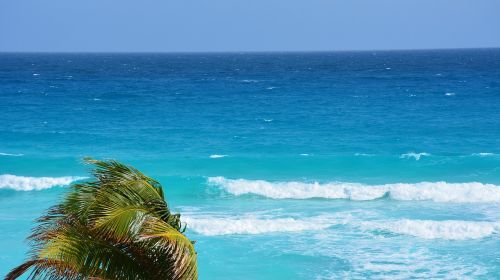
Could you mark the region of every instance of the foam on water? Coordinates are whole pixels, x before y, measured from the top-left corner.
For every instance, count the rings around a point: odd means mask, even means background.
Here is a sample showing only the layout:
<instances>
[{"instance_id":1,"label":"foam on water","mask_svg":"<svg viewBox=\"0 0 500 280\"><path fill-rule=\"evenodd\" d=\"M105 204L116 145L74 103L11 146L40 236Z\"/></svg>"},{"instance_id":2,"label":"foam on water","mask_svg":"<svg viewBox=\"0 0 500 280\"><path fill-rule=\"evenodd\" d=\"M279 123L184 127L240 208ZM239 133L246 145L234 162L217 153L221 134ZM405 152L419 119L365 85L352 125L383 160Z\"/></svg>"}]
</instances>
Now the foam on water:
<instances>
[{"instance_id":1,"label":"foam on water","mask_svg":"<svg viewBox=\"0 0 500 280\"><path fill-rule=\"evenodd\" d=\"M339 199L362 200L372 200L381 198L386 196L391 199L405 201L420 201L425 200L439 202L472 203L500 203L500 186L475 182L466 183L424 182L411 184L407 183L402 183L378 185L368 185L357 183L333 182L321 184L317 182L312 183L298 182L272 182L261 180L229 179L222 177L210 177L207 182L211 185L217 186L234 195L254 194L275 199L303 199L318 198Z\"/></svg>"},{"instance_id":2,"label":"foam on water","mask_svg":"<svg viewBox=\"0 0 500 280\"><path fill-rule=\"evenodd\" d=\"M325 229L335 224L333 220L329 222L322 222L318 221L319 218L306 219L284 218L266 218L253 216L247 217L205 216L196 217L188 216L183 216L182 221L187 223L188 229L192 230L199 234L210 236L236 234L252 234L250 235L283 232L292 232L314 230L320 230Z\"/></svg>"},{"instance_id":3,"label":"foam on water","mask_svg":"<svg viewBox=\"0 0 500 280\"><path fill-rule=\"evenodd\" d=\"M479 153L473 153L472 156L478 156L482 157L493 156L496 154L492 153L485 152L481 152Z\"/></svg>"},{"instance_id":4,"label":"foam on water","mask_svg":"<svg viewBox=\"0 0 500 280\"><path fill-rule=\"evenodd\" d=\"M414 220L410 219L365 221L361 217L355 218L351 215L344 213L319 215L305 218L275 217L264 215L258 215L254 214L234 216L210 214L194 215L185 215L182 219L190 230L202 235L211 236L237 234L255 235L273 233L286 232L315 231L326 230L335 225L346 225L354 231L369 232L379 230L426 239L438 239L455 240L478 239L484 238L500 232L500 221L474 221L452 220L437 221L433 220Z\"/></svg>"},{"instance_id":5,"label":"foam on water","mask_svg":"<svg viewBox=\"0 0 500 280\"><path fill-rule=\"evenodd\" d=\"M210 158L215 159L220 158L227 157L227 155L213 154L209 156Z\"/></svg>"},{"instance_id":6,"label":"foam on water","mask_svg":"<svg viewBox=\"0 0 500 280\"><path fill-rule=\"evenodd\" d=\"M25 191L42 190L51 188L57 186L61 186L68 185L75 181L85 179L85 177L76 177L72 176L62 177L31 177L19 176L7 174L2 174L4 175L0 175L0 189L10 189L18 191Z\"/></svg>"},{"instance_id":7,"label":"foam on water","mask_svg":"<svg viewBox=\"0 0 500 280\"><path fill-rule=\"evenodd\" d=\"M374 154L360 153L355 153L354 156L358 156L369 157L375 156Z\"/></svg>"},{"instance_id":8,"label":"foam on water","mask_svg":"<svg viewBox=\"0 0 500 280\"><path fill-rule=\"evenodd\" d=\"M371 229L386 230L394 233L408 235L426 239L441 239L454 240L477 239L484 238L500 231L500 222L467 221L453 220L442 221L424 220L415 220L403 219L405 220L391 221L369 222L362 222L361 226L366 229Z\"/></svg>"},{"instance_id":9,"label":"foam on water","mask_svg":"<svg viewBox=\"0 0 500 280\"><path fill-rule=\"evenodd\" d=\"M413 158L418 161L421 157L426 156L430 156L430 154L425 152L421 153L410 152L401 155L400 158Z\"/></svg>"}]
</instances>

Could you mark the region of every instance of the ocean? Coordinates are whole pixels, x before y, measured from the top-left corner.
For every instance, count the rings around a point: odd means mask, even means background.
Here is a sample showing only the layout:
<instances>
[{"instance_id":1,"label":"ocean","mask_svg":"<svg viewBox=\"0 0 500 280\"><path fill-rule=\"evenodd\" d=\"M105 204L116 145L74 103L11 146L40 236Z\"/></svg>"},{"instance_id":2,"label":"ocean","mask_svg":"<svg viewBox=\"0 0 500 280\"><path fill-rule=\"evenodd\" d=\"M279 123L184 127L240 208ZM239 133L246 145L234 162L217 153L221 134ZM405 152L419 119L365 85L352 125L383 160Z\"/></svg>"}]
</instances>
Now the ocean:
<instances>
[{"instance_id":1,"label":"ocean","mask_svg":"<svg viewBox=\"0 0 500 280\"><path fill-rule=\"evenodd\" d=\"M25 240L34 224L33 220L65 194L70 183L89 176L89 167L83 164L82 158L115 159L134 166L163 184L169 205L187 224L187 236L196 241L200 279L500 279L500 49L470 49L464 50L381 51L306 53L86 54L0 53L0 277L25 260L28 246Z\"/></svg>"}]
</instances>

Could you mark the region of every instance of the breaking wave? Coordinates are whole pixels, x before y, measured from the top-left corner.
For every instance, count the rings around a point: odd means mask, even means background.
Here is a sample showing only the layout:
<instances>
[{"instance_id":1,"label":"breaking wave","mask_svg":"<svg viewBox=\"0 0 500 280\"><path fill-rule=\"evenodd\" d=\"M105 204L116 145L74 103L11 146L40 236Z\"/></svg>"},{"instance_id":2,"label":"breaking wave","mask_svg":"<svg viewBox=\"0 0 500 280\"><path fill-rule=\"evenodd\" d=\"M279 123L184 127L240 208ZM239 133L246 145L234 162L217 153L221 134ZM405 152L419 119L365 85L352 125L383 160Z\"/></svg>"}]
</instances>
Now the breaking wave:
<instances>
[{"instance_id":1,"label":"breaking wave","mask_svg":"<svg viewBox=\"0 0 500 280\"><path fill-rule=\"evenodd\" d=\"M321 184L317 182L312 183L298 182L272 182L261 180L229 179L222 177L210 177L207 182L211 185L217 186L234 195L238 195L253 194L275 199L307 199L316 198L339 199L362 200L372 200L387 197L390 199L404 201L428 201L443 202L466 203L500 203L500 186L475 182L466 183L424 182L411 184L409 183L401 183L378 185L368 185L356 183L333 182Z\"/></svg>"},{"instance_id":2,"label":"breaking wave","mask_svg":"<svg viewBox=\"0 0 500 280\"><path fill-rule=\"evenodd\" d=\"M500 222L461 221L459 220L435 221L431 220L414 220L404 219L404 220L381 222L363 222L362 227L370 229L386 230L393 233L413 236L426 239L443 239L454 240L477 239L484 238L500 231Z\"/></svg>"},{"instance_id":3,"label":"breaking wave","mask_svg":"<svg viewBox=\"0 0 500 280\"><path fill-rule=\"evenodd\" d=\"M215 154L213 154L208 157L214 159L220 158L227 157L227 155Z\"/></svg>"},{"instance_id":4,"label":"breaking wave","mask_svg":"<svg viewBox=\"0 0 500 280\"><path fill-rule=\"evenodd\" d=\"M182 221L187 223L188 228L199 234L210 236L237 234L244 234L251 235L282 232L293 232L313 230L322 230L334 225L334 223L328 222L320 222L314 218L305 220L290 218L273 218L251 217L220 217L214 216L190 217L183 216Z\"/></svg>"},{"instance_id":5,"label":"breaking wave","mask_svg":"<svg viewBox=\"0 0 500 280\"><path fill-rule=\"evenodd\" d=\"M429 156L431 155L428 153L422 152L424 153L419 153L409 152L411 153L407 153L400 155L400 158L413 158L418 161L419 160L422 158L420 157Z\"/></svg>"},{"instance_id":6,"label":"breaking wave","mask_svg":"<svg viewBox=\"0 0 500 280\"><path fill-rule=\"evenodd\" d=\"M476 156L485 157L492 156L496 155L493 153L482 152L478 153L473 153L472 156Z\"/></svg>"},{"instance_id":7,"label":"breaking wave","mask_svg":"<svg viewBox=\"0 0 500 280\"><path fill-rule=\"evenodd\" d=\"M75 177L71 176L63 177L29 177L12 175L8 174L3 174L5 175L0 175L0 189L10 189L18 191L25 191L42 190L51 188L57 186L61 186L68 185L75 181L85 179L85 177Z\"/></svg>"},{"instance_id":8,"label":"breaking wave","mask_svg":"<svg viewBox=\"0 0 500 280\"><path fill-rule=\"evenodd\" d=\"M453 220L438 221L430 220L416 220L406 219L396 220L362 221L345 216L339 215L323 215L304 218L275 218L260 216L259 215L232 217L225 215L201 215L189 216L182 217L183 222L186 222L189 229L199 234L207 236L230 235L254 235L274 233L312 231L326 230L335 225L347 225L351 230L364 232L379 231L386 231L395 234L407 235L425 239L438 239L455 240L478 239L484 238L500 232L500 222L473 221Z\"/></svg>"}]
</instances>

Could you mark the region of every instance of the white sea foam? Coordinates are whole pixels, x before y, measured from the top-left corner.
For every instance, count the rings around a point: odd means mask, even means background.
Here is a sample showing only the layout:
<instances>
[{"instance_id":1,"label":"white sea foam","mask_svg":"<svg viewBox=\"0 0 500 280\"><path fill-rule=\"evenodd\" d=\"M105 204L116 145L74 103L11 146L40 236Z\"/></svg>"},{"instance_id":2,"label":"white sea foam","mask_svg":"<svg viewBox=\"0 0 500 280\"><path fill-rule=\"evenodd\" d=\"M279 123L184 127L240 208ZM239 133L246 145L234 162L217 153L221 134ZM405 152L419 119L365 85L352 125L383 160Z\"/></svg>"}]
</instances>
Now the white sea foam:
<instances>
[{"instance_id":1,"label":"white sea foam","mask_svg":"<svg viewBox=\"0 0 500 280\"><path fill-rule=\"evenodd\" d=\"M301 153L300 156L310 156L310 154L306 153Z\"/></svg>"},{"instance_id":2,"label":"white sea foam","mask_svg":"<svg viewBox=\"0 0 500 280\"><path fill-rule=\"evenodd\" d=\"M261 234L281 232L292 232L314 230L320 230L325 229L335 224L335 221L327 222L322 222L318 221L318 218L303 219L285 218L267 218L252 216L235 217L219 216L198 216L200 217L183 216L183 222L186 222L189 229L203 235L211 236L235 234Z\"/></svg>"},{"instance_id":3,"label":"white sea foam","mask_svg":"<svg viewBox=\"0 0 500 280\"><path fill-rule=\"evenodd\" d=\"M353 155L358 156L365 156L369 157L370 156L374 156L374 154L360 153L356 153Z\"/></svg>"},{"instance_id":4,"label":"white sea foam","mask_svg":"<svg viewBox=\"0 0 500 280\"><path fill-rule=\"evenodd\" d=\"M6 153L0 152L0 156L9 156L18 157L23 156L25 155L20 153L18 154Z\"/></svg>"},{"instance_id":5,"label":"white sea foam","mask_svg":"<svg viewBox=\"0 0 500 280\"><path fill-rule=\"evenodd\" d=\"M390 221L366 222L361 222L361 227L367 229L387 230L393 233L408 235L426 239L443 239L454 240L477 239L483 238L499 232L500 230L500 222L467 221L455 220L438 221L428 220L416 220L402 219L404 220Z\"/></svg>"},{"instance_id":6,"label":"white sea foam","mask_svg":"<svg viewBox=\"0 0 500 280\"><path fill-rule=\"evenodd\" d=\"M408 153L407 153L400 155L400 158L413 158L418 161L422 157L426 156L430 156L431 154L423 152L424 153L420 153L410 152Z\"/></svg>"},{"instance_id":7,"label":"white sea foam","mask_svg":"<svg viewBox=\"0 0 500 280\"><path fill-rule=\"evenodd\" d=\"M445 96L455 96L456 94L452 92L449 92L445 93Z\"/></svg>"},{"instance_id":8,"label":"white sea foam","mask_svg":"<svg viewBox=\"0 0 500 280\"><path fill-rule=\"evenodd\" d=\"M412 220L408 219L394 220L362 221L354 218L344 213L338 213L334 215L322 215L304 218L296 218L286 217L286 218L258 215L253 214L247 215L236 216L220 215L184 215L182 220L187 223L187 227L196 233L208 236L229 235L243 234L248 235L257 235L262 234L325 230L336 225L346 225L353 230L365 232L368 231L385 231L397 234L407 235L425 239L441 239L454 240L479 239L487 237L500 232L500 222L484 221L474 221L452 220L439 221L431 220Z\"/></svg>"},{"instance_id":9,"label":"white sea foam","mask_svg":"<svg viewBox=\"0 0 500 280\"><path fill-rule=\"evenodd\" d=\"M272 182L261 180L229 179L222 177L209 177L208 183L222 188L226 191L234 195L253 194L275 199L305 199L316 198L339 199L362 200L372 200L387 197L394 200L407 201L426 201L464 203L500 203L500 186L475 182L465 183L430 182L412 183L401 183L378 185L368 185L356 183L334 182L321 184L317 182L312 183L300 182Z\"/></svg>"},{"instance_id":10,"label":"white sea foam","mask_svg":"<svg viewBox=\"0 0 500 280\"><path fill-rule=\"evenodd\" d=\"M229 155L214 154L213 154L209 156L210 158L214 159L226 157Z\"/></svg>"},{"instance_id":11,"label":"white sea foam","mask_svg":"<svg viewBox=\"0 0 500 280\"><path fill-rule=\"evenodd\" d=\"M41 190L48 189L55 186L61 186L68 185L73 182L79 180L86 178L84 177L75 177L71 176L63 177L31 177L19 176L7 174L2 174L4 175L0 175L0 189L10 189L20 191L26 191Z\"/></svg>"},{"instance_id":12,"label":"white sea foam","mask_svg":"<svg viewBox=\"0 0 500 280\"><path fill-rule=\"evenodd\" d=\"M482 152L478 153L473 153L472 156L479 156L481 157L492 156L496 155L493 153Z\"/></svg>"}]
</instances>

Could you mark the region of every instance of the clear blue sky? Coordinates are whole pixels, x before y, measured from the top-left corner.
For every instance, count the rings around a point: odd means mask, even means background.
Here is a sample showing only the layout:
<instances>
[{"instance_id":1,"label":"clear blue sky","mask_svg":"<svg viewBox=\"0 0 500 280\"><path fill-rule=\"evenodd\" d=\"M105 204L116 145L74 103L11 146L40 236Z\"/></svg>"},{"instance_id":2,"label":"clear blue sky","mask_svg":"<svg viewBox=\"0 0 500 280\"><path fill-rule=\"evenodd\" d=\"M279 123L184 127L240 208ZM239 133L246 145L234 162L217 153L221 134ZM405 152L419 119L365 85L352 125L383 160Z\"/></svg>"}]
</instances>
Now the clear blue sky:
<instances>
[{"instance_id":1,"label":"clear blue sky","mask_svg":"<svg viewBox=\"0 0 500 280\"><path fill-rule=\"evenodd\" d=\"M0 0L0 51L223 51L293 51L442 48L500 47L500 0L277 0L67 0Z\"/></svg>"}]
</instances>

